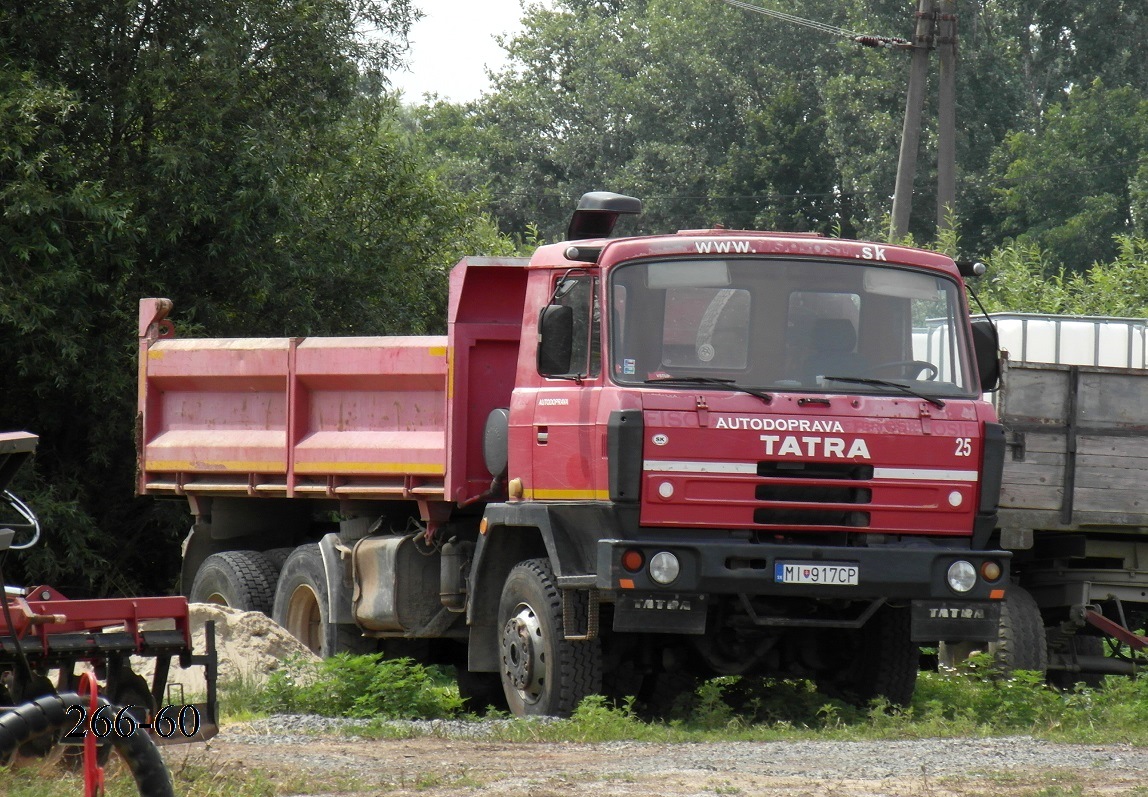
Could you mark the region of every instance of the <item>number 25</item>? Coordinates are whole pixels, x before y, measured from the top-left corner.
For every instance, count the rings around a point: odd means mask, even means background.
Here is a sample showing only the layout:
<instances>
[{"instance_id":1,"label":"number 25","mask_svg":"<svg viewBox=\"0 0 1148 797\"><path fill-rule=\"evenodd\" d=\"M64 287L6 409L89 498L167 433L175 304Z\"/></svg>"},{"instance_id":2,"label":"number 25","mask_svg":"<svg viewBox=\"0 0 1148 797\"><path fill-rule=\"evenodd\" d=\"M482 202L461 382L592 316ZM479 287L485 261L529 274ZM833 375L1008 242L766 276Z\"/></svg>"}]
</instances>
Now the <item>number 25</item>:
<instances>
[{"instance_id":1,"label":"number 25","mask_svg":"<svg viewBox=\"0 0 1148 797\"><path fill-rule=\"evenodd\" d=\"M971 438L956 438L956 445L955 456L962 457L966 457L971 456L971 452L972 448L971 443Z\"/></svg>"}]
</instances>

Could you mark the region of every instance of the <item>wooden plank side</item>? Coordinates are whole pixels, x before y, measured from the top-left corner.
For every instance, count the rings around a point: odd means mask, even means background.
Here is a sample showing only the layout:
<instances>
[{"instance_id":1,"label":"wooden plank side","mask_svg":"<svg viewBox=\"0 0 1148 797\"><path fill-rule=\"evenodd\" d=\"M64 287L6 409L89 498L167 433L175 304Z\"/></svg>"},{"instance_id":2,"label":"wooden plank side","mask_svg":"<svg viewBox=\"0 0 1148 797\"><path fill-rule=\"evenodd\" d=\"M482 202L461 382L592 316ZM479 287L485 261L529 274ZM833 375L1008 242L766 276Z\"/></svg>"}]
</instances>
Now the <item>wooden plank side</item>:
<instances>
[{"instance_id":1,"label":"wooden plank side","mask_svg":"<svg viewBox=\"0 0 1148 797\"><path fill-rule=\"evenodd\" d=\"M1143 398L1148 391L1148 372L1123 372L1111 370L1081 368L1077 420L1079 427L1137 429L1148 437L1148 402Z\"/></svg>"},{"instance_id":2,"label":"wooden plank side","mask_svg":"<svg viewBox=\"0 0 1148 797\"><path fill-rule=\"evenodd\" d=\"M1010 469L1027 465L1033 465L1054 466L1062 469L1066 459L1063 444L1059 451L1051 452L1031 449L1026 444L1022 458L1015 458L1010 451L1006 451L1005 466L1006 474Z\"/></svg>"},{"instance_id":3,"label":"wooden plank side","mask_svg":"<svg viewBox=\"0 0 1148 797\"><path fill-rule=\"evenodd\" d=\"M1148 373L1141 370L1010 363L996 404L1008 434L1009 451L1006 455L1001 501L1001 527L1043 527L1029 524L1051 522L1058 528L1079 528L1089 525L1148 527L1148 400ZM1063 506L1066 469L1072 467L1071 527L1054 520ZM1074 369L1078 380L1075 415L1070 417Z\"/></svg>"},{"instance_id":4,"label":"wooden plank side","mask_svg":"<svg viewBox=\"0 0 1148 797\"><path fill-rule=\"evenodd\" d=\"M1146 493L1145 486L1148 482L1148 468L1086 468L1078 467L1076 477L1076 483L1078 491L1082 489L1102 490L1107 488L1115 490L1126 489L1138 489Z\"/></svg>"},{"instance_id":5,"label":"wooden plank side","mask_svg":"<svg viewBox=\"0 0 1148 797\"><path fill-rule=\"evenodd\" d=\"M1008 463L1004 472L1003 484L1030 485L1051 485L1060 486L1063 482L1063 467L1054 465L1040 465L1021 462Z\"/></svg>"},{"instance_id":6,"label":"wooden plank side","mask_svg":"<svg viewBox=\"0 0 1148 797\"><path fill-rule=\"evenodd\" d=\"M1148 492L1141 486L1123 483L1118 485L1092 486L1078 486L1074 492L1075 504L1074 509L1084 512L1095 513L1108 516L1136 516L1136 525L1148 524Z\"/></svg>"},{"instance_id":7,"label":"wooden plank side","mask_svg":"<svg viewBox=\"0 0 1148 797\"><path fill-rule=\"evenodd\" d=\"M1010 364L1006 367L1002 380L1002 387L997 396L998 413L1006 426L1017 423L1041 423L1062 427L1066 422L1067 397L1071 385L1069 372L1065 369L1045 367L1037 368Z\"/></svg>"},{"instance_id":8,"label":"wooden plank side","mask_svg":"<svg viewBox=\"0 0 1148 797\"><path fill-rule=\"evenodd\" d=\"M1058 485L1046 485L1007 484L1002 486L1000 504L1002 509L1007 508L1041 510L1052 512L1059 512L1063 499L1063 489Z\"/></svg>"},{"instance_id":9,"label":"wooden plank side","mask_svg":"<svg viewBox=\"0 0 1148 797\"><path fill-rule=\"evenodd\" d=\"M1066 437L1062 430L1054 432L1023 432L1025 459L1032 453L1037 452L1063 455L1067 450ZM1009 436L1010 441L1019 439L1015 433Z\"/></svg>"},{"instance_id":10,"label":"wooden plank side","mask_svg":"<svg viewBox=\"0 0 1148 797\"><path fill-rule=\"evenodd\" d=\"M1086 457L1108 458L1114 466L1133 467L1148 467L1148 432L1142 436L1113 436L1079 435L1077 442L1078 457L1082 460Z\"/></svg>"}]
</instances>

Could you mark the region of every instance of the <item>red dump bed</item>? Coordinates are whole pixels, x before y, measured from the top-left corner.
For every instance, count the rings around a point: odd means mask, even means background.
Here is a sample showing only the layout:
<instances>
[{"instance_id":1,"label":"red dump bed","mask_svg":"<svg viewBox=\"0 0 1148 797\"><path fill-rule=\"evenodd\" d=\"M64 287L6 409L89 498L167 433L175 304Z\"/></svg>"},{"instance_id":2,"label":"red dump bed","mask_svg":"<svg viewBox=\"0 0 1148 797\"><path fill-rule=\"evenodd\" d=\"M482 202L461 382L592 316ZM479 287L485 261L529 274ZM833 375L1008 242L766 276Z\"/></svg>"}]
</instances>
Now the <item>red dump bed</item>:
<instances>
[{"instance_id":1,"label":"red dump bed","mask_svg":"<svg viewBox=\"0 0 1148 797\"><path fill-rule=\"evenodd\" d=\"M173 307L169 299L141 299L139 320L138 491L142 494L223 494L265 496L403 499L462 502L481 496L492 481L482 456L484 423L492 409L508 406L515 382L528 262L517 258L465 258L450 274L449 336L177 339L167 315Z\"/></svg>"},{"instance_id":2,"label":"red dump bed","mask_svg":"<svg viewBox=\"0 0 1148 797\"><path fill-rule=\"evenodd\" d=\"M445 337L350 337L346 338L160 339L141 350L140 387L140 490L147 493L214 492L218 493L368 495L406 494L441 498L445 465L447 344Z\"/></svg>"}]
</instances>

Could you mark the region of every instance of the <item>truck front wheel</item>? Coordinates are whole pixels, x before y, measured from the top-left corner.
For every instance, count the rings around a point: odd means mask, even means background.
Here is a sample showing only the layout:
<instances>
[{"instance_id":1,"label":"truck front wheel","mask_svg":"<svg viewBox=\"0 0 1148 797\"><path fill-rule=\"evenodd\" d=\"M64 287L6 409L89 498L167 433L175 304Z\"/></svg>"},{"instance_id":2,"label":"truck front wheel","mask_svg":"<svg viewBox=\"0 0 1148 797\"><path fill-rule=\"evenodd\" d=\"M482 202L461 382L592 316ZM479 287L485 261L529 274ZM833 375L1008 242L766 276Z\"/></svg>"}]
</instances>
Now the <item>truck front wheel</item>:
<instances>
[{"instance_id":1,"label":"truck front wheel","mask_svg":"<svg viewBox=\"0 0 1148 797\"><path fill-rule=\"evenodd\" d=\"M548 559L524 560L512 569L502 590L498 618L500 667L503 688L511 712L519 716L542 715L569 716L584 697L601 691L602 652L599 640L566 640L563 620L562 597ZM585 617L585 595L575 599L575 616Z\"/></svg>"},{"instance_id":2,"label":"truck front wheel","mask_svg":"<svg viewBox=\"0 0 1148 797\"><path fill-rule=\"evenodd\" d=\"M1008 588L1002 605L996 641L974 643L964 642L950 643L942 642L938 651L940 664L952 669L958 668L973 652L986 651L990 653L995 667L1006 674L1016 670L1028 670L1046 673L1048 666L1048 647L1046 631L1039 606L1029 592L1014 584Z\"/></svg>"},{"instance_id":3,"label":"truck front wheel","mask_svg":"<svg viewBox=\"0 0 1148 797\"><path fill-rule=\"evenodd\" d=\"M845 633L846 643L841 649L836 671L818 678L818 684L824 691L854 705L865 706L876 698L883 698L896 707L908 705L915 690L920 652L919 646L911 638L909 609L884 606L860 630Z\"/></svg>"},{"instance_id":4,"label":"truck front wheel","mask_svg":"<svg viewBox=\"0 0 1148 797\"><path fill-rule=\"evenodd\" d=\"M275 593L278 568L264 553L251 550L219 552L208 556L199 567L188 596L190 602L220 605L243 611L253 611L270 614Z\"/></svg>"}]
</instances>

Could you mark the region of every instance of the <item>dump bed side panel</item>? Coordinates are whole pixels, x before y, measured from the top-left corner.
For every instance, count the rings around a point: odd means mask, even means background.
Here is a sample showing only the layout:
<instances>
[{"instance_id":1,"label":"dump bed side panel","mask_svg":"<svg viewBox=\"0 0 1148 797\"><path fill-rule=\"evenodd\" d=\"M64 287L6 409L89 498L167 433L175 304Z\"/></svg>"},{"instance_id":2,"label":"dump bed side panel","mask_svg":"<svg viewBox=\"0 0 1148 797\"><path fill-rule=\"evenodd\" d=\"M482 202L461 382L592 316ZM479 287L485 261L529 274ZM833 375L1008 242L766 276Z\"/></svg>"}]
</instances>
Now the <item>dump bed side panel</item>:
<instances>
[{"instance_id":1,"label":"dump bed side panel","mask_svg":"<svg viewBox=\"0 0 1148 797\"><path fill-rule=\"evenodd\" d=\"M160 339L141 349L140 424L140 493L194 492L231 494L441 497L445 463L447 339L439 337L287 338L197 340Z\"/></svg>"}]
</instances>

